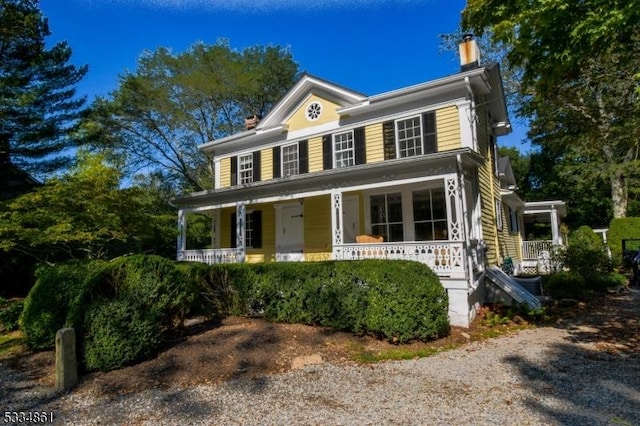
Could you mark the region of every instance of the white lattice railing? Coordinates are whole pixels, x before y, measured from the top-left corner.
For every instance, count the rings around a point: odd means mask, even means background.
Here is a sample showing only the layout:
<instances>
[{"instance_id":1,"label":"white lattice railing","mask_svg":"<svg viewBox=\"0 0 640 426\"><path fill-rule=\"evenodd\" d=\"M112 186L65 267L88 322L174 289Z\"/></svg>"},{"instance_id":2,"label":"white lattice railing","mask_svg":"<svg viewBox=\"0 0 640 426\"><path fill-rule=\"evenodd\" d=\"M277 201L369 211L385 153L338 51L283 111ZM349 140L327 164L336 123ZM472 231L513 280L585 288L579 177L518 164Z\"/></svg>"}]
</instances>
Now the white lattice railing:
<instances>
[{"instance_id":1,"label":"white lattice railing","mask_svg":"<svg viewBox=\"0 0 640 426\"><path fill-rule=\"evenodd\" d=\"M541 259L545 257L548 258L553 249L553 242L550 240L537 240L535 241L523 241L522 246L523 255L523 259Z\"/></svg>"},{"instance_id":2,"label":"white lattice railing","mask_svg":"<svg viewBox=\"0 0 640 426\"><path fill-rule=\"evenodd\" d=\"M432 241L428 242L406 242L363 244L359 243L338 245L333 247L334 260L342 260L381 259L412 260L426 264L436 273L444 276L463 275L465 258L462 242Z\"/></svg>"},{"instance_id":3,"label":"white lattice railing","mask_svg":"<svg viewBox=\"0 0 640 426\"><path fill-rule=\"evenodd\" d=\"M226 248L224 249L213 249L189 250L179 251L177 254L177 260L182 261L189 261L200 262L209 264L232 263L240 262L241 256L241 250L234 248Z\"/></svg>"}]
</instances>

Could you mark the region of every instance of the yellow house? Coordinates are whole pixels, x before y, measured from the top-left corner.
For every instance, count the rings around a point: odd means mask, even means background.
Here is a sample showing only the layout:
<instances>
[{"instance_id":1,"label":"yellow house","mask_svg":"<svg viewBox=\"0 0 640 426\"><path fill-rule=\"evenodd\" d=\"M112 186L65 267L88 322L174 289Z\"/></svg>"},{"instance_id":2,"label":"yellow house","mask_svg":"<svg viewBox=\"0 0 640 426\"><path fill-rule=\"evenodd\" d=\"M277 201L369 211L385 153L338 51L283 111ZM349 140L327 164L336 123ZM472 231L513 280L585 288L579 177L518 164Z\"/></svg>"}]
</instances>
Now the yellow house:
<instances>
[{"instance_id":1,"label":"yellow house","mask_svg":"<svg viewBox=\"0 0 640 426\"><path fill-rule=\"evenodd\" d=\"M521 224L525 205L509 189L496 155L496 138L511 132L498 64L479 65L477 61L468 61L457 74L370 97L312 75L304 75L265 118L248 120L246 131L199 146L214 163L215 189L186 195L173 201L179 208L178 259L211 263L240 262L340 260L375 258L415 260L426 264L438 275L449 293L451 324L467 326L475 314L475 308L483 297L483 272L486 265L499 265L507 255L515 261L522 260L522 228L506 226L510 218ZM185 234L187 213L207 213L212 219L212 249L187 250Z\"/></svg>"}]
</instances>

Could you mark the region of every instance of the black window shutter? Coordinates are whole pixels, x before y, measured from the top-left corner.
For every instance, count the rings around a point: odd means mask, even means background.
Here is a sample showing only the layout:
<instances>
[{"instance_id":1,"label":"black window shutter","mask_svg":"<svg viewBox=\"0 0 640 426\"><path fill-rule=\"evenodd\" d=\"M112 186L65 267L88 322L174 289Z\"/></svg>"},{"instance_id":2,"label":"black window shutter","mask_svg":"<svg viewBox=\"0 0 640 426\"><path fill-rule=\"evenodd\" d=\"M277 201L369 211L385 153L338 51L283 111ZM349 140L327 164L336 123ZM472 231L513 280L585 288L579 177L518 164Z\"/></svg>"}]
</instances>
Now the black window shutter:
<instances>
[{"instance_id":1,"label":"black window shutter","mask_svg":"<svg viewBox=\"0 0 640 426\"><path fill-rule=\"evenodd\" d=\"M395 132L395 125L393 121L389 121L384 123L383 124L383 139L384 159L387 160L396 158Z\"/></svg>"},{"instance_id":2,"label":"black window shutter","mask_svg":"<svg viewBox=\"0 0 640 426\"><path fill-rule=\"evenodd\" d=\"M280 178L281 176L281 149L279 146L273 148L273 178Z\"/></svg>"},{"instance_id":3,"label":"black window shutter","mask_svg":"<svg viewBox=\"0 0 640 426\"><path fill-rule=\"evenodd\" d=\"M332 135L324 135L322 139L323 147L323 170L332 169L333 165L333 148Z\"/></svg>"},{"instance_id":4,"label":"black window shutter","mask_svg":"<svg viewBox=\"0 0 640 426\"><path fill-rule=\"evenodd\" d=\"M238 176L237 165L238 161L237 160L237 156L234 156L230 158L231 164L231 186L234 186L238 184Z\"/></svg>"},{"instance_id":5,"label":"black window shutter","mask_svg":"<svg viewBox=\"0 0 640 426\"><path fill-rule=\"evenodd\" d=\"M260 151L257 151L253 152L253 181L258 183L261 179L261 153Z\"/></svg>"},{"instance_id":6,"label":"black window shutter","mask_svg":"<svg viewBox=\"0 0 640 426\"><path fill-rule=\"evenodd\" d=\"M355 165L366 164L366 155L365 132L365 127L361 127L354 129L354 137L355 159Z\"/></svg>"},{"instance_id":7,"label":"black window shutter","mask_svg":"<svg viewBox=\"0 0 640 426\"><path fill-rule=\"evenodd\" d=\"M426 154L433 153L437 152L437 144L436 125L435 112L429 112L424 114L423 115L423 153Z\"/></svg>"},{"instance_id":8,"label":"black window shutter","mask_svg":"<svg viewBox=\"0 0 640 426\"><path fill-rule=\"evenodd\" d=\"M252 223L253 227L252 234L252 248L262 248L262 213L259 209L252 212Z\"/></svg>"},{"instance_id":9,"label":"black window shutter","mask_svg":"<svg viewBox=\"0 0 640 426\"><path fill-rule=\"evenodd\" d=\"M236 248L237 225L237 214L232 212L231 216L230 229L230 244L231 248Z\"/></svg>"},{"instance_id":10,"label":"black window shutter","mask_svg":"<svg viewBox=\"0 0 640 426\"><path fill-rule=\"evenodd\" d=\"M300 174L304 173L308 173L308 140L303 140L299 142L298 148L299 164L299 172Z\"/></svg>"}]
</instances>

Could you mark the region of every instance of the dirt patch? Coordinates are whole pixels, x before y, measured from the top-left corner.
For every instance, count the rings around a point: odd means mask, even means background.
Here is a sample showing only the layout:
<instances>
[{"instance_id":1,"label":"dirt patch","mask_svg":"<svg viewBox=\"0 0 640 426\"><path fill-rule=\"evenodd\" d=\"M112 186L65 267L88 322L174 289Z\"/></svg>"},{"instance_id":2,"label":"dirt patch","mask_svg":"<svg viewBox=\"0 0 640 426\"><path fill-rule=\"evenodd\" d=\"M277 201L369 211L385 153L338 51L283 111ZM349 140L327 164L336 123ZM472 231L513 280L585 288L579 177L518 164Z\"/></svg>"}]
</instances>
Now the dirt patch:
<instances>
[{"instance_id":1,"label":"dirt patch","mask_svg":"<svg viewBox=\"0 0 640 426\"><path fill-rule=\"evenodd\" d=\"M236 378L253 378L287 371L303 363L329 362L336 364L356 363L355 357L364 354L375 354L401 350L406 354L435 351L459 346L471 341L511 332L528 325L509 324L486 328L478 319L467 329L453 327L449 336L429 342L418 342L402 345L394 345L370 336L355 336L349 333L335 332L323 328L296 324L275 324L259 318L229 317L220 322L196 322L173 336L166 348L153 359L122 369L106 373L92 373L83 376L78 390L95 392L99 394L125 394L151 388L163 388L217 383ZM554 322L553 326L570 329L576 342L597 342L603 350L631 352L640 350L640 322L640 290L624 295L612 294L588 304L580 303L565 311L561 319ZM24 353L6 360L12 367L28 372L29 377L44 385L53 385L54 353L50 352Z\"/></svg>"}]
</instances>

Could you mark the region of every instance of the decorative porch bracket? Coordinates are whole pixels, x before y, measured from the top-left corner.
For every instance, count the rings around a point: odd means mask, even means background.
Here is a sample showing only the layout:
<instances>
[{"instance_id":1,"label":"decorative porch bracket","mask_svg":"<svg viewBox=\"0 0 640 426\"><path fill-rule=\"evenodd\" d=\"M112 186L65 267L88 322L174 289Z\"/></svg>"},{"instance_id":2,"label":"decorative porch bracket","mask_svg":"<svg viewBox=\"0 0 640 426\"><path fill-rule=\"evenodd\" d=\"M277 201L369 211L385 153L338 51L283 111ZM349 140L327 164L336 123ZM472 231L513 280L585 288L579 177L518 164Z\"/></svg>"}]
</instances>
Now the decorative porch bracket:
<instances>
[{"instance_id":1,"label":"decorative porch bracket","mask_svg":"<svg viewBox=\"0 0 640 426\"><path fill-rule=\"evenodd\" d=\"M177 249L177 260L182 260L183 253L186 249L186 211L183 209L179 209L178 214L178 226Z\"/></svg>"},{"instance_id":2,"label":"decorative porch bracket","mask_svg":"<svg viewBox=\"0 0 640 426\"><path fill-rule=\"evenodd\" d=\"M343 217L342 193L338 191L332 191L331 194L332 210L331 208L332 232L332 246L334 247L342 245L344 240L342 223Z\"/></svg>"},{"instance_id":3,"label":"decorative porch bracket","mask_svg":"<svg viewBox=\"0 0 640 426\"><path fill-rule=\"evenodd\" d=\"M246 253L245 242L245 232L246 210L246 203L238 203L236 207L236 238L237 260L238 263L242 263L245 262Z\"/></svg>"}]
</instances>

